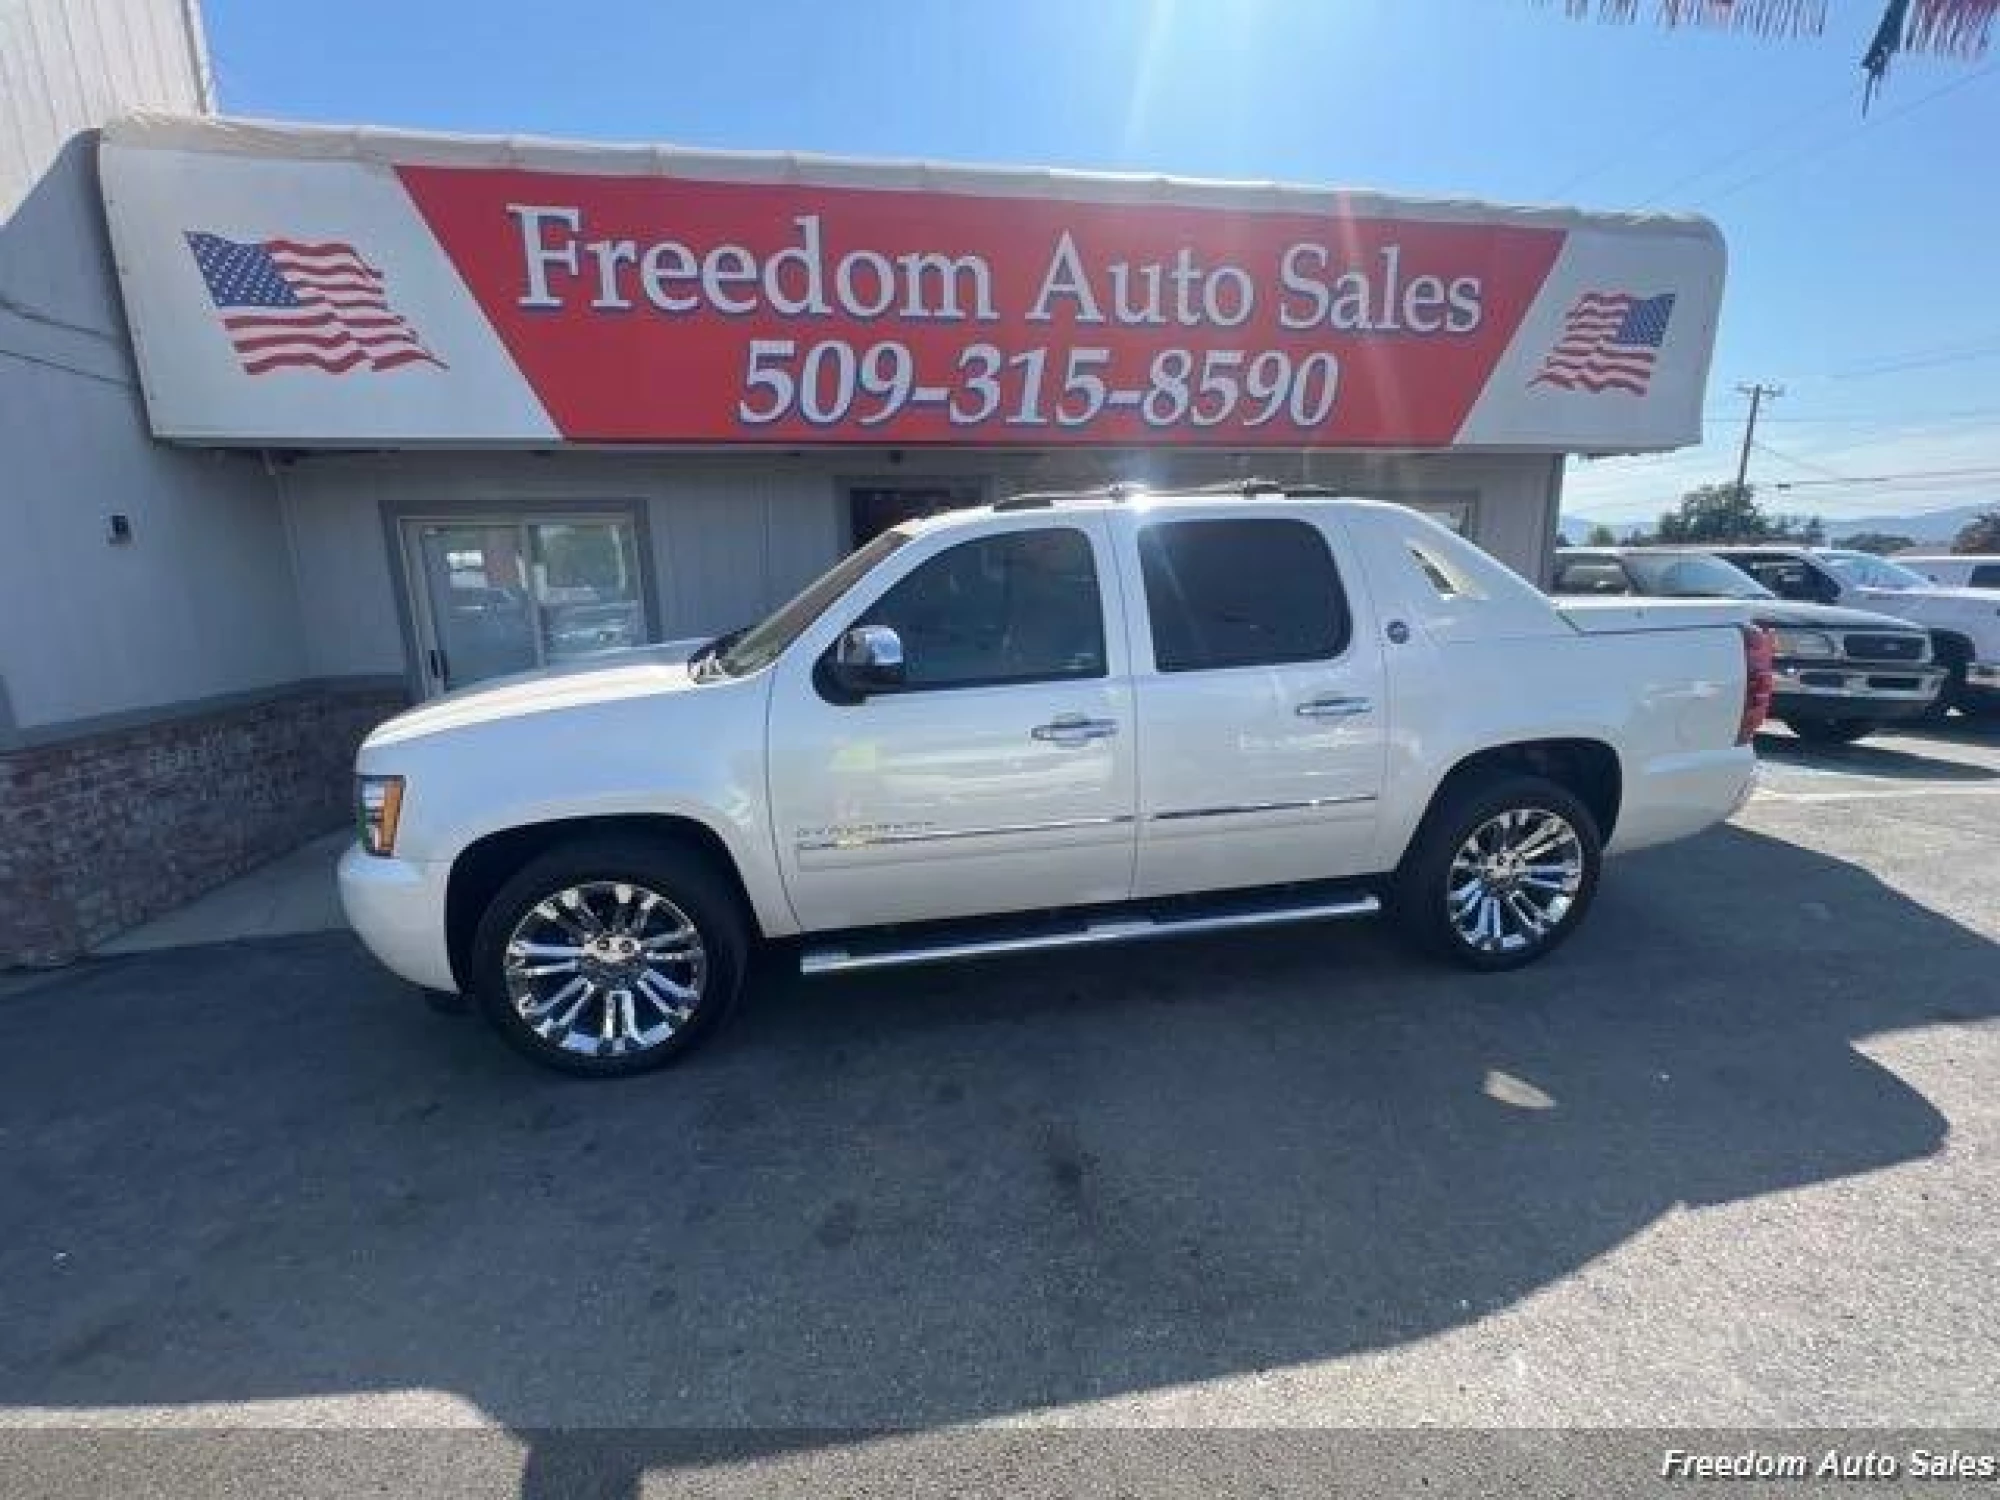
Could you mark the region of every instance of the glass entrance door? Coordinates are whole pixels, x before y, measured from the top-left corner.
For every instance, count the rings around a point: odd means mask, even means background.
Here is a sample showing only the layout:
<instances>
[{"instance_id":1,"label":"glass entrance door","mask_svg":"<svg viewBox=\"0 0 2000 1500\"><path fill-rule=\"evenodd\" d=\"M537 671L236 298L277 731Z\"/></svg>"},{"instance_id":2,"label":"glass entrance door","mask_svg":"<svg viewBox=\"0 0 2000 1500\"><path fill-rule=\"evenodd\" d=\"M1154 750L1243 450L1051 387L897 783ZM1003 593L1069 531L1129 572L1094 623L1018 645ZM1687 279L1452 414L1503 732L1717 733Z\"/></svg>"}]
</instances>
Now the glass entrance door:
<instances>
[{"instance_id":1,"label":"glass entrance door","mask_svg":"<svg viewBox=\"0 0 2000 1500\"><path fill-rule=\"evenodd\" d=\"M634 524L628 518L526 518L404 524L424 682L428 693L438 693L494 677L644 643L648 638Z\"/></svg>"}]
</instances>

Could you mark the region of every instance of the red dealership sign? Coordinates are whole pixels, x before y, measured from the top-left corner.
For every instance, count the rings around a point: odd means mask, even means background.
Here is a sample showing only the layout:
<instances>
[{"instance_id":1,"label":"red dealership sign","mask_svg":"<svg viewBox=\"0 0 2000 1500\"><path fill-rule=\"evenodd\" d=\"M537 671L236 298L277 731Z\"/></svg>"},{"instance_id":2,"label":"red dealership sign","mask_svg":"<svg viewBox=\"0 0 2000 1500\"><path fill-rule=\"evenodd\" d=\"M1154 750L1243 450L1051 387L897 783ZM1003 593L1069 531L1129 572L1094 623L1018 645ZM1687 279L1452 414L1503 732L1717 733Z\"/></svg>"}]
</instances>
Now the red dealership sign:
<instances>
[{"instance_id":1,"label":"red dealership sign","mask_svg":"<svg viewBox=\"0 0 2000 1500\"><path fill-rule=\"evenodd\" d=\"M906 446L1654 447L1695 437L1720 277L1720 245L1708 226L1299 193L974 172L911 174L836 164L766 173L743 158L681 158L697 171L632 170L630 156L557 150L571 170L496 164L478 142L382 164L315 150L288 157L284 131L193 151L203 127L182 124L172 137L107 143L107 196L144 359L168 337L236 356L210 365L181 352L171 390L146 382L156 431L192 438ZM307 280L264 264L272 244L340 249ZM371 342L394 335L424 350L425 360L385 360ZM290 353L243 360L245 331Z\"/></svg>"},{"instance_id":2,"label":"red dealership sign","mask_svg":"<svg viewBox=\"0 0 2000 1500\"><path fill-rule=\"evenodd\" d=\"M706 182L404 168L412 198L563 433L576 439L1004 444L1202 442L1227 446L1450 441L1562 246L1560 230L1298 215L1228 216L1200 210Z\"/></svg>"}]
</instances>

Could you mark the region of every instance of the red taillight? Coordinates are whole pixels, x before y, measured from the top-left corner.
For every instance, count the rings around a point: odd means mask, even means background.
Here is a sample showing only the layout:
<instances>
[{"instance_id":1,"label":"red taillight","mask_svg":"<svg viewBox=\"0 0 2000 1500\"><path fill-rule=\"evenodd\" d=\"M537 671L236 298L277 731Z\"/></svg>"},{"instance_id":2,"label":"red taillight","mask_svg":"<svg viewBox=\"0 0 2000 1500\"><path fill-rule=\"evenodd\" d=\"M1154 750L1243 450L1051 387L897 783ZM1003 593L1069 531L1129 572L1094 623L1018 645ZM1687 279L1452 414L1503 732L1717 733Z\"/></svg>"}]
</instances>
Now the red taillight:
<instances>
[{"instance_id":1,"label":"red taillight","mask_svg":"<svg viewBox=\"0 0 2000 1500\"><path fill-rule=\"evenodd\" d=\"M1761 626L1747 625L1742 627L1745 667L1745 683L1742 710L1736 745L1748 744L1765 721L1770 710L1774 686L1774 643L1770 632Z\"/></svg>"}]
</instances>

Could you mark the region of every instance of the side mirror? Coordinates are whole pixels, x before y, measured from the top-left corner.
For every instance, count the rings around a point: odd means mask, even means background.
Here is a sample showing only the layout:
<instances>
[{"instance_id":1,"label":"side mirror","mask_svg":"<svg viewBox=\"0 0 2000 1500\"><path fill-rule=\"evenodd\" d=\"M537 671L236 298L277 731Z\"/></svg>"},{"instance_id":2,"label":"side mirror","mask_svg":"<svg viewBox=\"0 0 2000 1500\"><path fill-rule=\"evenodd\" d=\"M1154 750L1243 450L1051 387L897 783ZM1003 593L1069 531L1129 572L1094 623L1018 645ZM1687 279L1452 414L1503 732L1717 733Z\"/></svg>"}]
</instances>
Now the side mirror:
<instances>
[{"instance_id":1,"label":"side mirror","mask_svg":"<svg viewBox=\"0 0 2000 1500\"><path fill-rule=\"evenodd\" d=\"M904 683L904 653L901 638L893 628L885 625L858 625L844 632L836 642L830 668L834 682L844 691L858 698L898 688Z\"/></svg>"}]
</instances>

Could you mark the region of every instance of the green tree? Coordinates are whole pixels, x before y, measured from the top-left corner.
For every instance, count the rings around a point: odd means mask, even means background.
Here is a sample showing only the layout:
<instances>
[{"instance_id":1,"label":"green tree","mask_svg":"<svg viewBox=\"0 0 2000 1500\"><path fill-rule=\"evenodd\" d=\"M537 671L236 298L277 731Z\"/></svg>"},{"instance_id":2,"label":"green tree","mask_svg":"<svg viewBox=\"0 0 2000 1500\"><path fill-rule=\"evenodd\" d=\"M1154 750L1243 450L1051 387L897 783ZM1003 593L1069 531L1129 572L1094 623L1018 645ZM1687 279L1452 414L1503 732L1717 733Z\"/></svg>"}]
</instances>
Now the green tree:
<instances>
[{"instance_id":1,"label":"green tree","mask_svg":"<svg viewBox=\"0 0 2000 1500\"><path fill-rule=\"evenodd\" d=\"M1658 524L1658 540L1669 543L1758 541L1769 538L1772 524L1755 502L1753 486L1732 484L1702 486L1684 495L1676 509L1663 513Z\"/></svg>"},{"instance_id":2,"label":"green tree","mask_svg":"<svg viewBox=\"0 0 2000 1500\"><path fill-rule=\"evenodd\" d=\"M1819 517L1803 519L1769 514L1756 503L1754 486L1728 483L1700 487L1684 495L1676 508L1661 515L1656 540L1665 543L1730 543L1782 541L1819 545L1825 541L1825 527Z\"/></svg>"},{"instance_id":3,"label":"green tree","mask_svg":"<svg viewBox=\"0 0 2000 1500\"><path fill-rule=\"evenodd\" d=\"M1901 534L1865 531L1837 539L1837 546L1885 556L1916 546L1914 538Z\"/></svg>"},{"instance_id":4,"label":"green tree","mask_svg":"<svg viewBox=\"0 0 2000 1500\"><path fill-rule=\"evenodd\" d=\"M1610 526L1600 523L1591 526L1587 540L1587 545L1598 547L1616 546L1619 538Z\"/></svg>"},{"instance_id":5,"label":"green tree","mask_svg":"<svg viewBox=\"0 0 2000 1500\"><path fill-rule=\"evenodd\" d=\"M1953 542L1953 551L1962 554L1989 554L2000 553L2000 510L1992 510L1981 514L1961 528Z\"/></svg>"}]
</instances>

